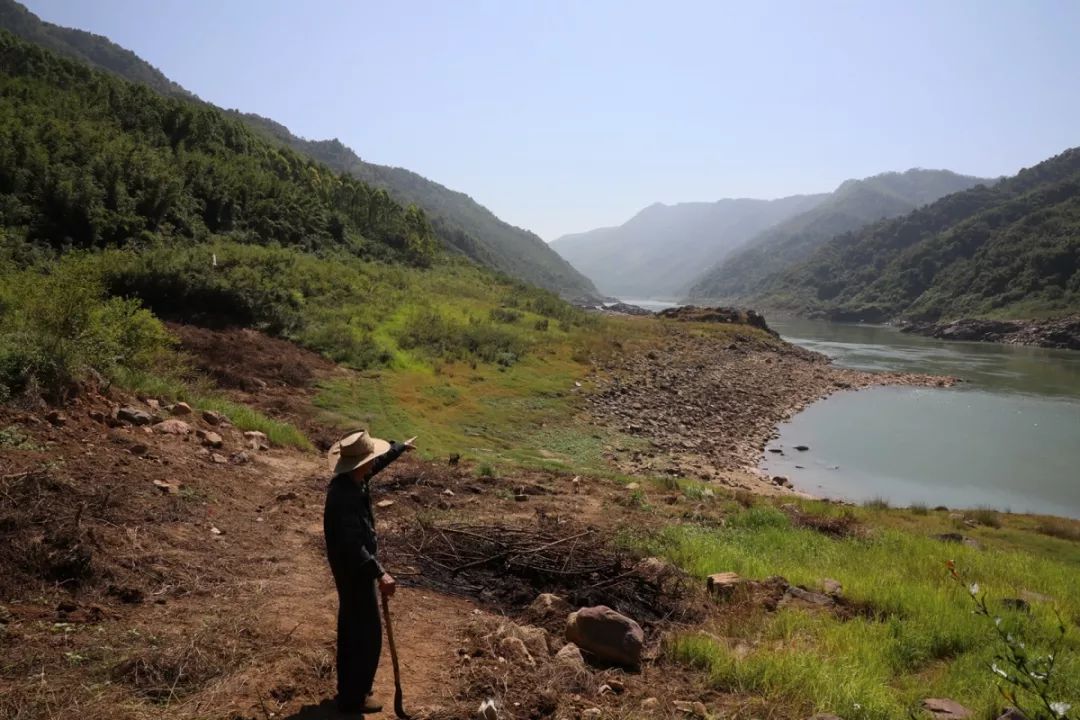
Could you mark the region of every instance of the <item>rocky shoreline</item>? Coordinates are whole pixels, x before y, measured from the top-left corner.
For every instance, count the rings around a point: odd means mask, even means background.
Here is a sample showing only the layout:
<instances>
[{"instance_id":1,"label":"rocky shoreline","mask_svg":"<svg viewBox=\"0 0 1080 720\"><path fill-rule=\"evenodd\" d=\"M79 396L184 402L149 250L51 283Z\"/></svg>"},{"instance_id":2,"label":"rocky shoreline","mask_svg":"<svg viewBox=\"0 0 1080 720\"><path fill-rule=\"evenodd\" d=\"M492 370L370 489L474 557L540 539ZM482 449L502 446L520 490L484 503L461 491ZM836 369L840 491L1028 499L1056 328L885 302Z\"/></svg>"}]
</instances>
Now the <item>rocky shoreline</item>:
<instances>
[{"instance_id":1,"label":"rocky shoreline","mask_svg":"<svg viewBox=\"0 0 1080 720\"><path fill-rule=\"evenodd\" d=\"M1067 317L1045 320L1001 320L963 319L944 323L924 322L908 322L900 325L900 331L949 340L973 341L1035 346L1048 348L1080 350L1080 314Z\"/></svg>"},{"instance_id":2,"label":"rocky shoreline","mask_svg":"<svg viewBox=\"0 0 1080 720\"><path fill-rule=\"evenodd\" d=\"M826 357L752 330L710 333L695 332L695 325L679 322L664 323L661 346L611 358L594 374L595 391L590 397L590 413L595 421L641 439L641 443L609 449L608 458L627 474L664 475L695 478L759 492L784 492L756 469L768 441L777 435L777 425L812 403L837 391L889 384L944 387L955 383L954 378L898 373L872 373L837 367Z\"/></svg>"}]
</instances>

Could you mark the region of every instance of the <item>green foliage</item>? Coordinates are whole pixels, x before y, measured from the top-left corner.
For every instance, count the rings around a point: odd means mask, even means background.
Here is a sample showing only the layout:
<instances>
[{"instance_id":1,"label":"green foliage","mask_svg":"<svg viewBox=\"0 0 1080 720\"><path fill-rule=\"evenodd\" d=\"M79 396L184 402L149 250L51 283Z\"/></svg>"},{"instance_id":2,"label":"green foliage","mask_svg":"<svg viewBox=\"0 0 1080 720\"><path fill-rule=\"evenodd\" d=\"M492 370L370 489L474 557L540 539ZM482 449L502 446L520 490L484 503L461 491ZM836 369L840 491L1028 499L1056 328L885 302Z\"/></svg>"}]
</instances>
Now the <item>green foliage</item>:
<instances>
[{"instance_id":1,"label":"green foliage","mask_svg":"<svg viewBox=\"0 0 1080 720\"><path fill-rule=\"evenodd\" d=\"M104 287L93 265L76 255L54 266L49 272L25 271L4 276L0 296L0 384L8 395L35 389L52 398L60 397L71 383L93 371L111 379L122 369L137 370L151 368L163 359L171 340L161 323L135 300L104 296Z\"/></svg>"},{"instance_id":2,"label":"green foliage","mask_svg":"<svg viewBox=\"0 0 1080 720\"><path fill-rule=\"evenodd\" d=\"M56 248L95 248L225 234L243 242L291 246L314 252L339 248L364 257L405 260L420 265L430 264L438 249L431 225L421 210L394 202L385 191L343 176L268 141L212 107L184 99L161 97L144 86L131 84L66 60L0 31L0 216L7 227L33 242Z\"/></svg>"},{"instance_id":3,"label":"green foliage","mask_svg":"<svg viewBox=\"0 0 1080 720\"><path fill-rule=\"evenodd\" d=\"M508 366L516 362L527 350L527 345L519 336L510 331L491 324L473 319L463 323L450 319L437 310L429 307L415 310L406 319L398 337L398 344L405 350L418 350L436 358L447 360L476 360Z\"/></svg>"},{"instance_id":4,"label":"green foliage","mask_svg":"<svg viewBox=\"0 0 1080 720\"><path fill-rule=\"evenodd\" d=\"M758 301L771 306L843 320L879 321L900 316L921 320L938 320L962 317L1027 317L1071 313L1080 309L1080 149L1071 149L990 187L980 186L951 195L898 219L884 221L835 238L820 248L804 263L771 278L757 294Z\"/></svg>"},{"instance_id":5,"label":"green foliage","mask_svg":"<svg viewBox=\"0 0 1080 720\"><path fill-rule=\"evenodd\" d=\"M291 424L275 420L250 407L213 396L192 397L191 403L202 410L210 410L224 414L238 428L244 431L260 431L267 435L270 442L276 445L289 446L307 450L313 449L311 443L301 431Z\"/></svg>"},{"instance_id":6,"label":"green foliage","mask_svg":"<svg viewBox=\"0 0 1080 720\"><path fill-rule=\"evenodd\" d=\"M483 463L478 466L476 473L479 478L492 478L496 477L494 469L490 463Z\"/></svg>"}]
</instances>

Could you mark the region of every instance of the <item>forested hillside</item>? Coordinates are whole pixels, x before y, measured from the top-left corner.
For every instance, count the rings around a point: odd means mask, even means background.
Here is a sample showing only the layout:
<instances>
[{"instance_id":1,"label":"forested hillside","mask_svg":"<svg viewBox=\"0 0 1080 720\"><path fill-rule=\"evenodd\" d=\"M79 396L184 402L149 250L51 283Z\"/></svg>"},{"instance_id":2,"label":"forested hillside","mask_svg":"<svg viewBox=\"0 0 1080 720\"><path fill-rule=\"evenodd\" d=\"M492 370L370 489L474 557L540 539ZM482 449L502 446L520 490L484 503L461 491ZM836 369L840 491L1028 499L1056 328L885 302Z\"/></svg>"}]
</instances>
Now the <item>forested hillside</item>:
<instances>
[{"instance_id":1,"label":"forested hillside","mask_svg":"<svg viewBox=\"0 0 1080 720\"><path fill-rule=\"evenodd\" d=\"M464 194L451 190L407 170L365 163L352 150L337 141L310 141L295 136L285 127L268 119L233 110L226 112L268 137L339 172L346 172L375 187L385 189L396 202L403 205L414 203L424 209L430 219L436 236L444 246L486 266L571 297L590 297L596 293L592 284L554 252L535 234L509 225ZM0 29L5 29L24 39L131 81L145 84L161 94L189 99L194 96L133 53L114 44L106 38L80 30L60 27L43 21L14 0L0 0Z\"/></svg>"},{"instance_id":2,"label":"forested hillside","mask_svg":"<svg viewBox=\"0 0 1080 720\"><path fill-rule=\"evenodd\" d=\"M871 222L900 215L946 195L988 181L943 170L912 169L902 173L885 173L865 179L846 181L816 206L762 232L695 280L689 292L692 300L728 300L741 301L756 295L769 277L806 259L821 245L837 235L858 229Z\"/></svg>"},{"instance_id":3,"label":"forested hillside","mask_svg":"<svg viewBox=\"0 0 1080 720\"><path fill-rule=\"evenodd\" d=\"M701 271L765 228L814 206L823 199L824 195L804 195L773 200L737 199L669 205L658 203L643 209L623 225L563 236L552 243L552 247L594 282L602 292L626 298L675 298L684 295L691 282Z\"/></svg>"},{"instance_id":4,"label":"forested hillside","mask_svg":"<svg viewBox=\"0 0 1080 720\"><path fill-rule=\"evenodd\" d=\"M770 306L835 318L875 321L898 317L932 320L979 316L1032 317L1080 311L1080 149L1071 149L990 187L980 186L945 197L910 214L837 237L822 247L806 262L776 277L756 298Z\"/></svg>"}]
</instances>

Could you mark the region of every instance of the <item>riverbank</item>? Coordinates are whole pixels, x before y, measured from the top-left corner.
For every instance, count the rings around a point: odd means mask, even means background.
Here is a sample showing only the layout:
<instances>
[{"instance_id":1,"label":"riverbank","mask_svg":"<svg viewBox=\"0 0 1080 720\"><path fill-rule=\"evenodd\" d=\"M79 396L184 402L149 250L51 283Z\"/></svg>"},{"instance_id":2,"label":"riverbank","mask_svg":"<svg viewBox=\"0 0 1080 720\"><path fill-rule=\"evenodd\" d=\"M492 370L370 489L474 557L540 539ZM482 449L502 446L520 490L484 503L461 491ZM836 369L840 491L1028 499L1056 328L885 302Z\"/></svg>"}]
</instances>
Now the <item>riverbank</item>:
<instances>
[{"instance_id":1,"label":"riverbank","mask_svg":"<svg viewBox=\"0 0 1080 720\"><path fill-rule=\"evenodd\" d=\"M919 334L940 339L953 340L987 342L1035 346L1047 348L1080 350L1080 314L1067 317L1042 320L1010 320L964 319L941 323L909 322L898 324L902 332Z\"/></svg>"},{"instance_id":2,"label":"riverbank","mask_svg":"<svg viewBox=\"0 0 1080 720\"><path fill-rule=\"evenodd\" d=\"M814 402L838 391L881 385L948 387L956 378L898 372L867 372L834 366L825 355L800 348L750 326L667 321L657 324L663 333L650 350L611 356L598 363L593 378L595 392L588 397L590 417L599 425L638 438L640 443L612 448L608 456L623 472L694 478L767 494L784 491L756 469L767 442L777 435L777 425ZM744 327L748 330L729 337L718 337L713 328Z\"/></svg>"}]
</instances>

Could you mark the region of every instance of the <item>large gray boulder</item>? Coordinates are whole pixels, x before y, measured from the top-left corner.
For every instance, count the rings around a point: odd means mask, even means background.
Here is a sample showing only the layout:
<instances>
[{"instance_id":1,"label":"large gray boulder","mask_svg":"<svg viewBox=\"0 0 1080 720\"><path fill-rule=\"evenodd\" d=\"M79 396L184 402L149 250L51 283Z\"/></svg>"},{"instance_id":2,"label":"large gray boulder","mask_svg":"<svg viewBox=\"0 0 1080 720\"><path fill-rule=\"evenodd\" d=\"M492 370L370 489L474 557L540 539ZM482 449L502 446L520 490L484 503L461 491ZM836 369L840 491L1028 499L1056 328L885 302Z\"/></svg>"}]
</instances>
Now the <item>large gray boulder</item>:
<instances>
[{"instance_id":1,"label":"large gray boulder","mask_svg":"<svg viewBox=\"0 0 1080 720\"><path fill-rule=\"evenodd\" d=\"M575 644L601 661L633 668L639 667L644 643L644 634L642 628L633 620L604 605L579 609L568 617L565 634L567 640Z\"/></svg>"}]
</instances>

